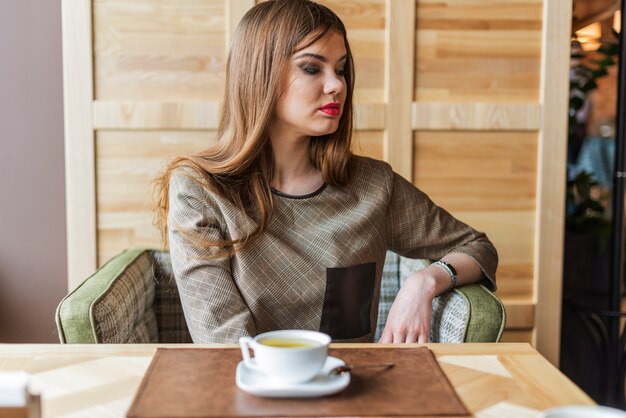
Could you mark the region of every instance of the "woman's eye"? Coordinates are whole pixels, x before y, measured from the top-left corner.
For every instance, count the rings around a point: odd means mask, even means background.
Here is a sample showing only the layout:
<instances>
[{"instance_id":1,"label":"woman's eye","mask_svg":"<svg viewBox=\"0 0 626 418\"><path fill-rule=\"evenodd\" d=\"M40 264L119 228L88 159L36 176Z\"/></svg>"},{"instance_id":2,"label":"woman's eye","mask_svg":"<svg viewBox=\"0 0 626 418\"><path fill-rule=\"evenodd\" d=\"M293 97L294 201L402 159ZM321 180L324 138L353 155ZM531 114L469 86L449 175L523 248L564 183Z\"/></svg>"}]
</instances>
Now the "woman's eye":
<instances>
[{"instance_id":1,"label":"woman's eye","mask_svg":"<svg viewBox=\"0 0 626 418\"><path fill-rule=\"evenodd\" d=\"M302 67L302 69L305 73L313 75L313 74L317 74L319 72L319 68L315 67L305 66L306 67Z\"/></svg>"},{"instance_id":2,"label":"woman's eye","mask_svg":"<svg viewBox=\"0 0 626 418\"><path fill-rule=\"evenodd\" d=\"M341 77L345 76L345 69L341 68L343 69L340 69L336 70L336 74Z\"/></svg>"}]
</instances>

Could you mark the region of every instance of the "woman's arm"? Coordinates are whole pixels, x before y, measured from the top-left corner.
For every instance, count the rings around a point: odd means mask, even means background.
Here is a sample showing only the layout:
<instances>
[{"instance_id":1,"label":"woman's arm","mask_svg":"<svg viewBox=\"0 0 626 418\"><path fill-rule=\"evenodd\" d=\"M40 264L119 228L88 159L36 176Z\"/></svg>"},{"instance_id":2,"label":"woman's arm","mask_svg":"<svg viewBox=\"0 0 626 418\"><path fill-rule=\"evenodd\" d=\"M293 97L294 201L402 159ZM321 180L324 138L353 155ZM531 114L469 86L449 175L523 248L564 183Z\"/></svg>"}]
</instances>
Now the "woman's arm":
<instances>
[{"instance_id":1,"label":"woman's arm","mask_svg":"<svg viewBox=\"0 0 626 418\"><path fill-rule=\"evenodd\" d=\"M387 321L380 340L383 343L408 343L417 342L424 343L428 342L432 312L432 302L434 298L450 289L451 279L449 272L440 265L432 264L427 267L411 274L401 288L390 310ZM483 278L483 274L477 262L471 257L462 253L449 253L441 259L450 264L457 273L457 286L478 282Z\"/></svg>"},{"instance_id":2,"label":"woman's arm","mask_svg":"<svg viewBox=\"0 0 626 418\"><path fill-rule=\"evenodd\" d=\"M230 257L210 257L216 250L202 244L206 240L218 241L224 238L215 212L212 208L208 192L199 184L193 180L192 174L175 172L170 180L168 226L168 234L171 260L188 328L195 343L236 343L241 335L255 335L253 318L231 274Z\"/></svg>"},{"instance_id":3,"label":"woman's arm","mask_svg":"<svg viewBox=\"0 0 626 418\"><path fill-rule=\"evenodd\" d=\"M457 286L481 281L495 291L495 273L498 260L497 251L484 233L477 231L454 217L445 210L438 206L426 195L404 179L394 173L390 177L388 185L390 197L388 215L388 248L404 257L433 260L443 260L450 264L457 273ZM425 269L412 273L398 293L392 306L380 342L428 342L433 298L450 289L451 281L450 273L442 266L434 263Z\"/></svg>"}]
</instances>

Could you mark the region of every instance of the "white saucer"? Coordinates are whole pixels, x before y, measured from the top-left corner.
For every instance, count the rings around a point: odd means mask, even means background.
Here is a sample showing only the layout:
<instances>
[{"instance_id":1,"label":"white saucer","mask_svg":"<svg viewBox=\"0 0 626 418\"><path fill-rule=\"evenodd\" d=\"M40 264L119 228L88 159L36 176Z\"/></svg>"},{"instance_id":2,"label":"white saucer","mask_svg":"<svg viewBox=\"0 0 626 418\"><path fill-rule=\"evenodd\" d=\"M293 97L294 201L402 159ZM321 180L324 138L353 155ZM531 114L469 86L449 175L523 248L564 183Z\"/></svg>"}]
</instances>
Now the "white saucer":
<instances>
[{"instance_id":1,"label":"white saucer","mask_svg":"<svg viewBox=\"0 0 626 418\"><path fill-rule=\"evenodd\" d=\"M612 408L597 406L572 406L568 407L562 407L551 409L540 415L541 418L622 418L626 417L626 412Z\"/></svg>"},{"instance_id":2,"label":"white saucer","mask_svg":"<svg viewBox=\"0 0 626 418\"><path fill-rule=\"evenodd\" d=\"M239 362L236 371L236 384L241 390L254 395L263 397L282 398L303 398L318 397L336 393L347 387L350 382L350 374L346 373L338 376L329 376L328 373L335 367L345 365L344 361L334 357L329 356L318 375L310 381L302 383L284 383L273 380L261 372L250 368L246 367L243 361Z\"/></svg>"}]
</instances>

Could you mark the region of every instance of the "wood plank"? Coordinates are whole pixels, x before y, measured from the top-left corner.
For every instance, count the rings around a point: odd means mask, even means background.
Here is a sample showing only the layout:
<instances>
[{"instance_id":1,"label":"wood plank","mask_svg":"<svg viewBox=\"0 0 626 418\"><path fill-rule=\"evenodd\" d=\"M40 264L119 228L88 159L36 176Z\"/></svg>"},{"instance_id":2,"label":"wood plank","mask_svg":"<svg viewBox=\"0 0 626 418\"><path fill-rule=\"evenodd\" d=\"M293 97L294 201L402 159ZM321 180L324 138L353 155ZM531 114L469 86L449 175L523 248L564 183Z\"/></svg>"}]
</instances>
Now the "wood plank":
<instances>
[{"instance_id":1,"label":"wood plank","mask_svg":"<svg viewBox=\"0 0 626 418\"><path fill-rule=\"evenodd\" d=\"M528 266L534 263L534 219L535 215L533 211L458 211L451 214L479 230L485 231L496 247L498 251L501 265L509 265Z\"/></svg>"},{"instance_id":2,"label":"wood plank","mask_svg":"<svg viewBox=\"0 0 626 418\"><path fill-rule=\"evenodd\" d=\"M503 299L513 299L534 301L533 293L534 285L534 220L535 216L534 211L471 211L451 212L454 216L481 231L485 231L499 253L499 263L496 281L498 288L498 296Z\"/></svg>"},{"instance_id":3,"label":"wood plank","mask_svg":"<svg viewBox=\"0 0 626 418\"><path fill-rule=\"evenodd\" d=\"M414 130L493 130L534 131L539 129L540 123L541 108L539 104L533 103L449 103L431 102L414 102L411 109L412 115L412 126Z\"/></svg>"},{"instance_id":4,"label":"wood plank","mask_svg":"<svg viewBox=\"0 0 626 418\"><path fill-rule=\"evenodd\" d=\"M530 344L532 341L532 329L505 329L501 338L501 343L526 343Z\"/></svg>"},{"instance_id":5,"label":"wood plank","mask_svg":"<svg viewBox=\"0 0 626 418\"><path fill-rule=\"evenodd\" d=\"M105 356L138 357L153 356L158 348L183 348L196 349L225 348L240 349L239 344L223 344L213 343L195 344L190 343L186 344L72 344L68 345L60 344L0 344L0 364L4 364L4 359L11 360L28 359L33 360L43 356L60 356L71 363L81 361L80 357L91 358L99 358ZM480 355L497 355L538 356L537 352L528 343L517 343L503 344L497 343L435 344L389 344L367 343L332 343L330 347L343 349L360 348L380 348L391 347L401 349L414 349L415 347L426 346L434 352L436 356L451 355L463 355L467 356ZM26 363L17 363L23 367Z\"/></svg>"},{"instance_id":6,"label":"wood plank","mask_svg":"<svg viewBox=\"0 0 626 418\"><path fill-rule=\"evenodd\" d=\"M175 0L141 1L93 0L94 66L94 78L95 98L101 100L128 100L205 101L220 100L223 94L226 56L225 51L225 19L224 0Z\"/></svg>"},{"instance_id":7,"label":"wood plank","mask_svg":"<svg viewBox=\"0 0 626 418\"><path fill-rule=\"evenodd\" d=\"M508 58L499 56L477 59L455 56L447 58L416 58L419 62L419 71L417 75L420 85L416 92L415 98L418 102L469 103L481 102L494 103L537 103L539 99L539 58ZM462 74L451 70L463 68Z\"/></svg>"},{"instance_id":8,"label":"wood plank","mask_svg":"<svg viewBox=\"0 0 626 418\"><path fill-rule=\"evenodd\" d=\"M387 110L384 153L386 161L390 163L396 172L410 181L412 177L413 154L412 150L413 144L411 128L411 104L413 100L415 39L415 0L387 0L387 30L385 79Z\"/></svg>"},{"instance_id":9,"label":"wood plank","mask_svg":"<svg viewBox=\"0 0 626 418\"><path fill-rule=\"evenodd\" d=\"M120 101L98 100L93 102L93 127L98 130L111 129L136 130L153 129L212 130L217 128L220 106L218 102L171 102L149 101ZM355 106L355 128L366 130L382 130L385 126L385 105L381 103L367 103Z\"/></svg>"},{"instance_id":10,"label":"wood plank","mask_svg":"<svg viewBox=\"0 0 626 418\"><path fill-rule=\"evenodd\" d=\"M93 117L95 129L216 129L218 124L219 106L218 102L139 102L95 101L93 105Z\"/></svg>"},{"instance_id":11,"label":"wood plank","mask_svg":"<svg viewBox=\"0 0 626 418\"><path fill-rule=\"evenodd\" d=\"M472 59L489 58L495 55L507 58L526 58L540 55L540 30L489 30L485 31L467 30L454 30L440 31L437 35L436 56L440 58L465 57Z\"/></svg>"},{"instance_id":12,"label":"wood plank","mask_svg":"<svg viewBox=\"0 0 626 418\"><path fill-rule=\"evenodd\" d=\"M318 2L328 7L338 15L350 33L354 30L373 29L385 30L386 14L386 0L319 0ZM349 34L350 40L353 37Z\"/></svg>"},{"instance_id":13,"label":"wood plank","mask_svg":"<svg viewBox=\"0 0 626 418\"><path fill-rule=\"evenodd\" d=\"M522 329L531 331L534 325L535 304L531 299L509 298L500 296L505 308L507 317L506 326L506 330L518 330Z\"/></svg>"},{"instance_id":14,"label":"wood plank","mask_svg":"<svg viewBox=\"0 0 626 418\"><path fill-rule=\"evenodd\" d=\"M461 211L535 211L536 183L537 134L533 132L471 131L417 131L414 136L414 183L428 194L436 202L452 212Z\"/></svg>"},{"instance_id":15,"label":"wood plank","mask_svg":"<svg viewBox=\"0 0 626 418\"><path fill-rule=\"evenodd\" d=\"M126 248L144 246L162 248L161 238L153 224L154 217L155 191L153 181L166 166L168 160L175 156L193 154L207 148L215 143L215 131L157 131L151 130L117 131L99 131L96 136L97 174L98 244L98 266L102 264Z\"/></svg>"},{"instance_id":16,"label":"wood plank","mask_svg":"<svg viewBox=\"0 0 626 418\"><path fill-rule=\"evenodd\" d=\"M386 110L387 106L383 103L371 103L367 104L357 104L354 106L355 126L355 130L384 130L386 126Z\"/></svg>"},{"instance_id":17,"label":"wood plank","mask_svg":"<svg viewBox=\"0 0 626 418\"><path fill-rule=\"evenodd\" d=\"M498 288L497 293L500 298L505 298L511 296L522 297L529 300L533 300L533 294L534 282L533 275L534 265L532 261L525 263L518 263L507 261L501 261L498 266L497 275L497 284ZM500 251L500 253L511 250L507 246L496 246ZM490 238L495 241L495 237L490 234ZM532 247L530 254L532 257ZM530 241L533 240L531 236Z\"/></svg>"},{"instance_id":18,"label":"wood plank","mask_svg":"<svg viewBox=\"0 0 626 418\"><path fill-rule=\"evenodd\" d=\"M500 22L524 24L528 27L535 27L541 30L541 6L542 0L481 0L477 1L457 0L418 0L418 16L425 21L435 20L440 21L447 21L456 23L462 21L480 21L485 23Z\"/></svg>"},{"instance_id":19,"label":"wood plank","mask_svg":"<svg viewBox=\"0 0 626 418\"><path fill-rule=\"evenodd\" d=\"M497 211L533 210L535 203L534 193L528 193L529 188L535 187L537 183L531 183L531 179L514 178L510 179L492 178L479 178L459 179L453 184L453 178L429 178L421 179L416 183L428 193L438 204L451 211L465 210L472 211L484 211L488 210ZM441 167L446 167L442 163Z\"/></svg>"},{"instance_id":20,"label":"wood plank","mask_svg":"<svg viewBox=\"0 0 626 418\"><path fill-rule=\"evenodd\" d=\"M125 249L142 247L160 249L164 248L158 231L152 224L152 220L154 215L152 212L140 213L133 212L124 218L128 227L118 229L103 227L98 231L98 267L102 266L113 257L119 254ZM102 222L106 224L111 223L111 216L105 214L100 217L105 218ZM129 222L133 220L136 222L131 226ZM125 215L121 213L116 213L120 217Z\"/></svg>"},{"instance_id":21,"label":"wood plank","mask_svg":"<svg viewBox=\"0 0 626 418\"><path fill-rule=\"evenodd\" d=\"M536 219L535 252L535 298L537 302L534 341L536 348L555 366L559 365L562 286L563 235L564 227L564 203L566 176L567 117L569 88L570 38L572 4L571 0L545 0L544 6L541 77L541 102L543 110L541 121L542 130L539 135L538 158L538 178Z\"/></svg>"},{"instance_id":22,"label":"wood plank","mask_svg":"<svg viewBox=\"0 0 626 418\"><path fill-rule=\"evenodd\" d=\"M545 357L537 356L509 356L505 355L499 357L501 362L511 374L514 379L519 383L520 388L517 399L520 400L529 398L532 394L534 402L538 410L544 410L554 406L554 404L561 405L583 404L592 402L588 395L570 381L564 378L564 375L554 369L555 373L542 373L550 364Z\"/></svg>"},{"instance_id":23,"label":"wood plank","mask_svg":"<svg viewBox=\"0 0 626 418\"><path fill-rule=\"evenodd\" d=\"M415 99L419 102L538 102L541 35L542 0L495 0L473 1L445 0L418 0L417 5L417 44L415 68L416 72Z\"/></svg>"},{"instance_id":24,"label":"wood plank","mask_svg":"<svg viewBox=\"0 0 626 418\"><path fill-rule=\"evenodd\" d=\"M96 269L96 198L93 124L91 106L93 100L92 25L92 17L91 2L79 0L62 0L62 22L64 101L66 202L67 224L68 289L71 290Z\"/></svg>"},{"instance_id":25,"label":"wood plank","mask_svg":"<svg viewBox=\"0 0 626 418\"><path fill-rule=\"evenodd\" d=\"M415 99L419 102L425 101L442 102L535 102L539 100L539 66L541 50L541 0L490 1L418 0L417 4L416 35L417 39Z\"/></svg>"},{"instance_id":26,"label":"wood plank","mask_svg":"<svg viewBox=\"0 0 626 418\"><path fill-rule=\"evenodd\" d=\"M353 132L353 153L381 160L384 158L384 131L380 130L362 130Z\"/></svg>"}]
</instances>

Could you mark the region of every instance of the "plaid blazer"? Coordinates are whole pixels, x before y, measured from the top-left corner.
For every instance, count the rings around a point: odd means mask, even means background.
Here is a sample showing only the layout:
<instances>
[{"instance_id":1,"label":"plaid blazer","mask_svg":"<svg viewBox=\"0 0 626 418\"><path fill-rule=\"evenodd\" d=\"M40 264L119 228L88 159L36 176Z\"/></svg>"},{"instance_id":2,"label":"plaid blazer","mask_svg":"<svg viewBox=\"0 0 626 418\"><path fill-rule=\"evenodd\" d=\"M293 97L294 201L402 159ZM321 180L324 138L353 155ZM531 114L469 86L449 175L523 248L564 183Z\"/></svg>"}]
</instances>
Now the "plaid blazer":
<instances>
[{"instance_id":1,"label":"plaid blazer","mask_svg":"<svg viewBox=\"0 0 626 418\"><path fill-rule=\"evenodd\" d=\"M483 270L485 283L494 291L497 252L484 233L475 230L433 203L428 196L393 171L387 163L355 155L351 163L351 179L345 187L325 186L307 196L292 196L274 192L274 211L267 230L245 250L230 257L210 258L216 248L194 245L203 240L235 239L255 227L255 221L227 200L203 187L190 169L180 169L171 176L168 220L171 261L188 327L195 342L237 342L239 337L279 329L307 329L327 332L335 341L372 342L376 330L381 280L386 251L391 250L403 256L416 259L438 259L450 252L462 252L474 258Z\"/></svg>"}]
</instances>

